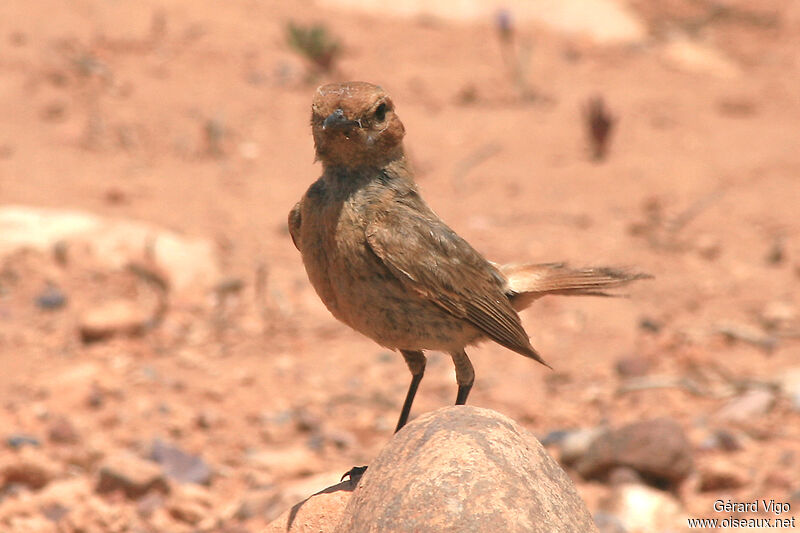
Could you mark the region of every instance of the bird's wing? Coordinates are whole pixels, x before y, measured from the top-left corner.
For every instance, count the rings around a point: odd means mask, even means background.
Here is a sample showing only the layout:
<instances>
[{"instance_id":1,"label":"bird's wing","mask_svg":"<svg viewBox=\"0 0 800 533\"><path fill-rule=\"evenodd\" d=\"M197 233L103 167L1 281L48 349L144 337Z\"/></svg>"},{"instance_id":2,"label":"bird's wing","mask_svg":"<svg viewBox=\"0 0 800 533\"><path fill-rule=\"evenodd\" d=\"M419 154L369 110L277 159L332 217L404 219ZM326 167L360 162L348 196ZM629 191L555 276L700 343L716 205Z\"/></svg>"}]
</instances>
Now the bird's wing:
<instances>
[{"instance_id":1,"label":"bird's wing","mask_svg":"<svg viewBox=\"0 0 800 533\"><path fill-rule=\"evenodd\" d=\"M301 213L301 202L298 202L289 213L288 218L288 228L295 247L299 250L301 250L300 243Z\"/></svg>"},{"instance_id":2,"label":"bird's wing","mask_svg":"<svg viewBox=\"0 0 800 533\"><path fill-rule=\"evenodd\" d=\"M463 319L485 333L489 338L510 349L544 363L532 347L518 316L504 292L505 280L499 272L464 240L442 222L417 196L409 199L414 205L395 200L388 209L375 210L378 214L366 224L366 237L369 247L387 268L409 289L434 303L456 317Z\"/></svg>"}]
</instances>

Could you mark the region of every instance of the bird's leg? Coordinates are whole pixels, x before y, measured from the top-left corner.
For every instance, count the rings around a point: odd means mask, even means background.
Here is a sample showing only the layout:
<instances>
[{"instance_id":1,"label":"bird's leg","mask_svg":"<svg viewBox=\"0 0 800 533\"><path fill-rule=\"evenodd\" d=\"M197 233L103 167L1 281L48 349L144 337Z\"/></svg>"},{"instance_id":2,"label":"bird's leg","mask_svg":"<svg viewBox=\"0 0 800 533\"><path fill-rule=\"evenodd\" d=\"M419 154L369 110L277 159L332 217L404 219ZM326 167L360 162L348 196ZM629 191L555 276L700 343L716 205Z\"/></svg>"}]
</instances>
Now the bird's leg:
<instances>
[{"instance_id":1,"label":"bird's leg","mask_svg":"<svg viewBox=\"0 0 800 533\"><path fill-rule=\"evenodd\" d=\"M396 434L407 422L414 399L420 382L424 374L426 363L426 358L422 351L400 350L412 374L412 378L395 431Z\"/></svg>"},{"instance_id":2,"label":"bird's leg","mask_svg":"<svg viewBox=\"0 0 800 533\"><path fill-rule=\"evenodd\" d=\"M456 378L458 386L456 405L464 405L472 387L475 375L473 367L465 351L463 349L459 351L451 353L452 358L455 366Z\"/></svg>"},{"instance_id":3,"label":"bird's leg","mask_svg":"<svg viewBox=\"0 0 800 533\"><path fill-rule=\"evenodd\" d=\"M426 363L426 358L422 351L406 350L400 350L412 374L412 379L406 397L395 431L396 434L407 422L416 392L424 374ZM346 477L357 483L360 478L368 468L367 466L359 466L351 469L342 476L342 480Z\"/></svg>"}]
</instances>

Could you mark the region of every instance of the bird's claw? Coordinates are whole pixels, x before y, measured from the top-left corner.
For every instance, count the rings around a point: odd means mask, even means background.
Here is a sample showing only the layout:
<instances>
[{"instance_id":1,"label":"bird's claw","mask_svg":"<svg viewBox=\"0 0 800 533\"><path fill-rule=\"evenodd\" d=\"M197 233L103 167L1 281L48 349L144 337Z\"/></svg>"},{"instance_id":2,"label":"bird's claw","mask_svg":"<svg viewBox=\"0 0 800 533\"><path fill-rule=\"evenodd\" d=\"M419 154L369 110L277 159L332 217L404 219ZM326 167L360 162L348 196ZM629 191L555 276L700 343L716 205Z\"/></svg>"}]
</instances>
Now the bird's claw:
<instances>
[{"instance_id":1,"label":"bird's claw","mask_svg":"<svg viewBox=\"0 0 800 533\"><path fill-rule=\"evenodd\" d=\"M353 482L357 482L368 468L367 466L357 466L352 468L343 474L340 480L341 483L345 478L349 478Z\"/></svg>"}]
</instances>

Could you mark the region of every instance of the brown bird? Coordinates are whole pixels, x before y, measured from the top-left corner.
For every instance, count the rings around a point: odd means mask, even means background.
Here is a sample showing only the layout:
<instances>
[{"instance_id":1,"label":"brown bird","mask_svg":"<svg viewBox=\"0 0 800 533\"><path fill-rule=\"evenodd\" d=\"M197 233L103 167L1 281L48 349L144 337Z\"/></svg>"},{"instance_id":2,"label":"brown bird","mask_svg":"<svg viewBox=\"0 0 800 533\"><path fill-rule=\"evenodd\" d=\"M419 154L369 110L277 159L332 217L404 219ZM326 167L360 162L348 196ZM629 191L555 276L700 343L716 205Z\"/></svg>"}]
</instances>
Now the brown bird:
<instances>
[{"instance_id":1,"label":"brown bird","mask_svg":"<svg viewBox=\"0 0 800 533\"><path fill-rule=\"evenodd\" d=\"M291 236L301 255L311 284L331 313L339 320L385 347L400 351L413 375L395 432L405 425L426 365L425 349L449 352L454 362L458 387L456 405L465 404L474 380L474 370L464 348L486 338L548 366L531 345L517 312L536 299L549 294L574 295L608 295L604 291L647 276L609 268L571 269L562 264L496 265L488 261L441 220L421 198L403 149L404 127L397 114L391 97L379 87L365 82L328 83L317 89L313 99L311 122L317 157L323 164L323 173L291 211L288 220Z\"/></svg>"}]
</instances>

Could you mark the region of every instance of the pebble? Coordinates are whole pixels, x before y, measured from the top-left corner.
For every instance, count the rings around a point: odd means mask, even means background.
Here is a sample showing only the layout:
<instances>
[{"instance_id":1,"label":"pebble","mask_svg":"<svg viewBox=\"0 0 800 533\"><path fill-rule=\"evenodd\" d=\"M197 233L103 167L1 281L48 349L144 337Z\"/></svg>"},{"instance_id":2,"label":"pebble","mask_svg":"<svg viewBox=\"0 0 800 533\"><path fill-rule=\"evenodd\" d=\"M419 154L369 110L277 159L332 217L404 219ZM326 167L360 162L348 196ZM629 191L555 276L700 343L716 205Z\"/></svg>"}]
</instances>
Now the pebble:
<instances>
[{"instance_id":1,"label":"pebble","mask_svg":"<svg viewBox=\"0 0 800 533\"><path fill-rule=\"evenodd\" d=\"M610 496L602 505L604 510L618 519L623 527L622 531L639 532L661 532L684 531L686 524L683 509L679 502L670 494L644 485L626 484L616 486Z\"/></svg>"},{"instance_id":2,"label":"pebble","mask_svg":"<svg viewBox=\"0 0 800 533\"><path fill-rule=\"evenodd\" d=\"M161 466L166 476L180 483L192 483L206 485L210 483L212 476L212 471L209 465L199 456L190 454L177 447L156 438L151 445L151 458Z\"/></svg>"},{"instance_id":3,"label":"pebble","mask_svg":"<svg viewBox=\"0 0 800 533\"><path fill-rule=\"evenodd\" d=\"M36 490L43 488L59 475L61 469L59 465L35 448L25 447L17 453L7 455L0 464L0 488L6 488L13 485L21 485Z\"/></svg>"},{"instance_id":4,"label":"pebble","mask_svg":"<svg viewBox=\"0 0 800 533\"><path fill-rule=\"evenodd\" d=\"M107 339L117 335L136 336L144 333L150 319L150 314L144 311L133 302L126 300L114 300L85 311L79 319L78 329L83 342L94 342Z\"/></svg>"},{"instance_id":5,"label":"pebble","mask_svg":"<svg viewBox=\"0 0 800 533\"><path fill-rule=\"evenodd\" d=\"M276 518L276 510L282 499L278 490L274 488L266 488L249 491L240 501L235 513L235 517L239 520L248 520L255 517L261 517L270 520Z\"/></svg>"},{"instance_id":6,"label":"pebble","mask_svg":"<svg viewBox=\"0 0 800 533\"><path fill-rule=\"evenodd\" d=\"M48 429L48 437L51 442L62 444L72 444L77 443L80 439L77 431L75 427L69 419L63 416L59 416L50 423Z\"/></svg>"},{"instance_id":7,"label":"pebble","mask_svg":"<svg viewBox=\"0 0 800 533\"><path fill-rule=\"evenodd\" d=\"M650 360L644 357L633 355L618 359L615 364L615 369L618 375L622 377L640 377L649 373L652 365Z\"/></svg>"},{"instance_id":8,"label":"pebble","mask_svg":"<svg viewBox=\"0 0 800 533\"><path fill-rule=\"evenodd\" d=\"M718 421L729 422L737 422L741 423L754 420L766 414L772 407L775 400L775 396L773 392L765 388L753 388L727 402L723 407L716 412L715 417Z\"/></svg>"},{"instance_id":9,"label":"pebble","mask_svg":"<svg viewBox=\"0 0 800 533\"><path fill-rule=\"evenodd\" d=\"M789 399L791 405L794 410L800 412L800 367L795 367L784 370L778 378L779 385L782 395Z\"/></svg>"},{"instance_id":10,"label":"pebble","mask_svg":"<svg viewBox=\"0 0 800 533\"><path fill-rule=\"evenodd\" d=\"M187 523L191 525L197 525L205 518L212 514L213 500L208 490L202 486L191 484L178 486L170 496L166 506L168 511L172 517L181 522Z\"/></svg>"},{"instance_id":11,"label":"pebble","mask_svg":"<svg viewBox=\"0 0 800 533\"><path fill-rule=\"evenodd\" d=\"M105 459L99 470L99 478L95 489L99 494L118 491L122 492L128 497L134 499L141 497L151 491L169 492L169 487L163 473L157 464L140 458L128 452L119 452Z\"/></svg>"},{"instance_id":12,"label":"pebble","mask_svg":"<svg viewBox=\"0 0 800 533\"><path fill-rule=\"evenodd\" d=\"M749 478L747 471L723 458L712 458L700 465L699 491L704 492L717 492L739 488L745 485Z\"/></svg>"},{"instance_id":13,"label":"pebble","mask_svg":"<svg viewBox=\"0 0 800 533\"><path fill-rule=\"evenodd\" d=\"M34 436L20 433L21 434L12 434L6 438L6 442L7 446L13 449L18 449L27 446L39 447L41 444L39 439Z\"/></svg>"},{"instance_id":14,"label":"pebble","mask_svg":"<svg viewBox=\"0 0 800 533\"><path fill-rule=\"evenodd\" d=\"M585 455L594 440L605 431L601 428L584 428L567 432L558 444L558 448L560 452L559 459L562 464L569 465L575 464L579 459Z\"/></svg>"},{"instance_id":15,"label":"pebble","mask_svg":"<svg viewBox=\"0 0 800 533\"><path fill-rule=\"evenodd\" d=\"M317 454L305 447L288 447L290 448L260 450L248 454L248 460L252 466L259 469L265 470L277 478L284 479L306 476L319 471L321 467L321 461Z\"/></svg>"},{"instance_id":16,"label":"pebble","mask_svg":"<svg viewBox=\"0 0 800 533\"><path fill-rule=\"evenodd\" d=\"M61 289L54 285L50 285L36 297L36 305L41 309L51 311L61 309L66 305L67 297Z\"/></svg>"},{"instance_id":17,"label":"pebble","mask_svg":"<svg viewBox=\"0 0 800 533\"><path fill-rule=\"evenodd\" d=\"M693 452L692 447L681 426L675 421L669 418L659 418L635 423L614 430L610 430L594 439L586 452L575 465L576 470L586 479L606 479L613 469L619 467L631 467L645 479L657 486L675 486L688 476L693 468Z\"/></svg>"}]
</instances>

